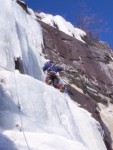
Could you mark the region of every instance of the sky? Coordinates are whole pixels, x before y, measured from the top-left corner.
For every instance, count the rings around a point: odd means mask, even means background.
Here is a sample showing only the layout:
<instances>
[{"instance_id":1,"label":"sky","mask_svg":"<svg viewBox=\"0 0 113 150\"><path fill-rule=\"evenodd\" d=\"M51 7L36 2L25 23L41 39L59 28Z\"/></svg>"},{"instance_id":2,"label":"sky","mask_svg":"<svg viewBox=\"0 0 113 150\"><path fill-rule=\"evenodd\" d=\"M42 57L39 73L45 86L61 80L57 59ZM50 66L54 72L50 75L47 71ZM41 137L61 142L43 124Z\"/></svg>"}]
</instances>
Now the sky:
<instances>
[{"instance_id":1,"label":"sky","mask_svg":"<svg viewBox=\"0 0 113 150\"><path fill-rule=\"evenodd\" d=\"M66 20L70 22L74 25L76 25L76 19L79 13L79 3L81 3L84 1L82 0L47 0L25 0L26 4L27 2L28 7L32 8L34 10L41 12L48 13L54 15L59 15L63 16ZM104 27L107 28L110 30L108 32L104 32L100 33L99 39L108 43L113 49L113 0L84 0L87 4L87 8L88 8L90 13L92 14L96 14L98 17L98 18L102 19L105 24L108 24Z\"/></svg>"}]
</instances>

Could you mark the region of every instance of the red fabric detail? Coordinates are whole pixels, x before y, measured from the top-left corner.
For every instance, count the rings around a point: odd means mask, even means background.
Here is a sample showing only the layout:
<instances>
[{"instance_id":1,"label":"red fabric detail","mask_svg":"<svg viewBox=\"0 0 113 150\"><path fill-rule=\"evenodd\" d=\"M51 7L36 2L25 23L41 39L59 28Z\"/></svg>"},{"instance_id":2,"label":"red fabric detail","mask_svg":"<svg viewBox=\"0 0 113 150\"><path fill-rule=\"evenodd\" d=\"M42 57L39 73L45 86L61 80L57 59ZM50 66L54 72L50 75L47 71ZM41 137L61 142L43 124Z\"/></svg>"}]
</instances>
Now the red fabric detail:
<instances>
[{"instance_id":1,"label":"red fabric detail","mask_svg":"<svg viewBox=\"0 0 113 150\"><path fill-rule=\"evenodd\" d=\"M59 89L61 89L59 88L63 85L59 84L55 84L55 87Z\"/></svg>"}]
</instances>

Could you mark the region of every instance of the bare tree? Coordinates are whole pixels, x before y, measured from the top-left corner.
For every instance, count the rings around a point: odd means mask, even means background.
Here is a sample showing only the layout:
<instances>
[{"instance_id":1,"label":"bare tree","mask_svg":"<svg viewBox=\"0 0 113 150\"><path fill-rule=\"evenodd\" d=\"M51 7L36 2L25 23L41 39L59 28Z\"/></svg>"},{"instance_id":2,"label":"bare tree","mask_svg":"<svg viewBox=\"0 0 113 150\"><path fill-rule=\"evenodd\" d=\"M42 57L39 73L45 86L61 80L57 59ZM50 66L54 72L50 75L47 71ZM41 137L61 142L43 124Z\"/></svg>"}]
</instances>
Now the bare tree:
<instances>
[{"instance_id":1,"label":"bare tree","mask_svg":"<svg viewBox=\"0 0 113 150\"><path fill-rule=\"evenodd\" d=\"M101 32L109 32L110 30L107 26L107 24L103 19L99 18L97 14L93 14L88 7L86 2L81 2L79 5L79 13L76 20L76 25L77 27L86 31L90 31L91 33L94 37L98 37Z\"/></svg>"}]
</instances>

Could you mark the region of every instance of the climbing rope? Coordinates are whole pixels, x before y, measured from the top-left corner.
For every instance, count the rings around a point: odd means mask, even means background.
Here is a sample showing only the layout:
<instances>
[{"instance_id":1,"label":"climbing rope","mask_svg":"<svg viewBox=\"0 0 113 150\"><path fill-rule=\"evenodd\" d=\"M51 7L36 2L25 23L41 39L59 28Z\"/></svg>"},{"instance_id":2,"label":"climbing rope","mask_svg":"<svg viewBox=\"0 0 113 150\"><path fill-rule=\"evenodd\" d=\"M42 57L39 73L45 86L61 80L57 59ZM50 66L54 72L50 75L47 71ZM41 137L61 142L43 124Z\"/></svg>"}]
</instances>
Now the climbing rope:
<instances>
[{"instance_id":1,"label":"climbing rope","mask_svg":"<svg viewBox=\"0 0 113 150\"><path fill-rule=\"evenodd\" d=\"M16 91L17 103L18 101L17 106L19 110L19 113L21 125L21 130L19 131L22 131L24 139L28 148L28 150L31 150L26 137L23 125L23 122L21 112L21 107L19 97L17 88L17 84L16 80L15 69L14 72L14 79ZM11 72L13 70L10 70L0 65L1 69L2 67L3 69ZM18 126L17 124L16 126Z\"/></svg>"},{"instance_id":2,"label":"climbing rope","mask_svg":"<svg viewBox=\"0 0 113 150\"><path fill-rule=\"evenodd\" d=\"M28 150L30 150L30 147L27 140L24 129L23 124L23 122L21 112L21 107L20 103L19 96L17 88L17 84L16 80L15 69L14 71L14 77L15 83L16 93L18 104L17 106L19 110L20 119L21 123L21 127L22 131L26 144L28 148Z\"/></svg>"}]
</instances>

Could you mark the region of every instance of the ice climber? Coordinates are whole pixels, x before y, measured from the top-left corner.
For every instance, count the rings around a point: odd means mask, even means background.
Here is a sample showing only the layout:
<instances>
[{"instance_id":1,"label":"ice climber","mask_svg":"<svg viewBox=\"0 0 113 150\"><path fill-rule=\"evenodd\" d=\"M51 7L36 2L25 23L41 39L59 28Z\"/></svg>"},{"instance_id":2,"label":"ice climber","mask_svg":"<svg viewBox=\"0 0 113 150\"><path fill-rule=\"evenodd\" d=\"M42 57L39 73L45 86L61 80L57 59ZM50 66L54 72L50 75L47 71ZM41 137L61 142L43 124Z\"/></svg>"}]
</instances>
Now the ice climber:
<instances>
[{"instance_id":1,"label":"ice climber","mask_svg":"<svg viewBox=\"0 0 113 150\"><path fill-rule=\"evenodd\" d=\"M47 84L53 84L54 87L58 89L60 89L61 92L64 92L64 88L65 90L64 84L60 83L60 80L57 74L59 72L63 70L63 68L59 66L54 64L53 61L49 61L47 62L46 62L43 68L44 73L46 70L47 72L46 79L45 80Z\"/></svg>"}]
</instances>

